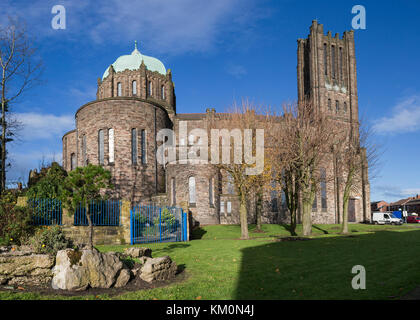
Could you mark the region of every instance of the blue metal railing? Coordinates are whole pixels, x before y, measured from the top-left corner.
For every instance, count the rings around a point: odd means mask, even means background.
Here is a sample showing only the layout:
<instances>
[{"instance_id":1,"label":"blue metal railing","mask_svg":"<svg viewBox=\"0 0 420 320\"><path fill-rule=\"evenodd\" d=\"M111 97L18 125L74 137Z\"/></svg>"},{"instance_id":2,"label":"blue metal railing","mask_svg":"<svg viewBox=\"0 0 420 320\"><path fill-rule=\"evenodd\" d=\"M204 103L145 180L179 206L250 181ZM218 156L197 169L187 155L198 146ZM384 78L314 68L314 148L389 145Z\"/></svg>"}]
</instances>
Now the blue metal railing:
<instances>
[{"instance_id":1,"label":"blue metal railing","mask_svg":"<svg viewBox=\"0 0 420 320\"><path fill-rule=\"evenodd\" d=\"M97 226L120 226L121 201L115 200L93 200L88 202L88 204L92 225ZM74 219L74 226L89 226L88 220L86 214L86 209L83 204L79 204L75 210Z\"/></svg>"},{"instance_id":2,"label":"blue metal railing","mask_svg":"<svg viewBox=\"0 0 420 320\"><path fill-rule=\"evenodd\" d=\"M28 199L28 205L32 210L32 224L35 225L56 225L54 224L61 225L62 223L62 204L60 200L54 199Z\"/></svg>"},{"instance_id":3,"label":"blue metal railing","mask_svg":"<svg viewBox=\"0 0 420 320\"><path fill-rule=\"evenodd\" d=\"M167 207L145 206L137 205L131 209L130 214L131 240L131 244L140 243L163 242L186 241L186 216L181 208L173 207Z\"/></svg>"}]
</instances>

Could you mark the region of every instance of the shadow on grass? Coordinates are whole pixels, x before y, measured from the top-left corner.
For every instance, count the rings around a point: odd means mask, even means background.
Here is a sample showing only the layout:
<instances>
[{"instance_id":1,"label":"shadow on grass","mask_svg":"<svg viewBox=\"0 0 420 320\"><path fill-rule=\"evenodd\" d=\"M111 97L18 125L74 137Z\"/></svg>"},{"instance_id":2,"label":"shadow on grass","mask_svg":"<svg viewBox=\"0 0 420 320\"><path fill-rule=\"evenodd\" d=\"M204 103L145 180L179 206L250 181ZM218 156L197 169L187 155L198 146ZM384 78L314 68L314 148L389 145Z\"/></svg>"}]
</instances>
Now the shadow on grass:
<instances>
[{"instance_id":1,"label":"shadow on grass","mask_svg":"<svg viewBox=\"0 0 420 320\"><path fill-rule=\"evenodd\" d=\"M393 299L401 297L420 285L420 275L413 278L413 274L418 274L417 267L420 263L420 257L417 253L419 249L420 230L398 232L389 230L349 236L336 236L317 238L306 241L280 242L274 241L268 244L257 246L252 246L241 249L242 257L234 299L383 299ZM354 290L350 284L355 275L350 272L355 265L363 265L366 270L367 290ZM385 280L384 274L389 275Z\"/></svg>"},{"instance_id":2,"label":"shadow on grass","mask_svg":"<svg viewBox=\"0 0 420 320\"><path fill-rule=\"evenodd\" d=\"M190 244L184 243L174 243L170 244L161 248L155 249L152 251L158 253L162 251L166 252L169 254L173 252L178 249L181 249L190 247Z\"/></svg>"},{"instance_id":3,"label":"shadow on grass","mask_svg":"<svg viewBox=\"0 0 420 320\"><path fill-rule=\"evenodd\" d=\"M316 225L313 225L312 228L322 231L324 234L329 234L329 232L328 231L321 228Z\"/></svg>"},{"instance_id":4,"label":"shadow on grass","mask_svg":"<svg viewBox=\"0 0 420 320\"><path fill-rule=\"evenodd\" d=\"M196 227L192 230L190 239L193 240L195 240L202 239L203 235L207 233L207 231L200 227Z\"/></svg>"}]
</instances>

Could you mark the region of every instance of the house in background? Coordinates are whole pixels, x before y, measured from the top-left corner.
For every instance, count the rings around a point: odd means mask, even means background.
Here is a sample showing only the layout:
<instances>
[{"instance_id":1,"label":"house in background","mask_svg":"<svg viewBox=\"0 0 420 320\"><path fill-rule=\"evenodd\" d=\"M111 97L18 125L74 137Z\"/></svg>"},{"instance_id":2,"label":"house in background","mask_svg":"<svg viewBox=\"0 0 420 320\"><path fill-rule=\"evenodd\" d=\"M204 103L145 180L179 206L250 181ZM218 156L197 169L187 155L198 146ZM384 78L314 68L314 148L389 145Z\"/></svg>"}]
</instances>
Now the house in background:
<instances>
[{"instance_id":1,"label":"house in background","mask_svg":"<svg viewBox=\"0 0 420 320\"><path fill-rule=\"evenodd\" d=\"M371 203L371 211L374 212L386 212L388 208L389 205L390 204L383 200L380 201L372 202Z\"/></svg>"},{"instance_id":2,"label":"house in background","mask_svg":"<svg viewBox=\"0 0 420 320\"><path fill-rule=\"evenodd\" d=\"M397 211L401 210L402 211L406 211L410 214L411 213L415 213L420 214L420 195L416 195L415 197L411 197L399 200L395 202L389 204L388 209L388 211Z\"/></svg>"}]
</instances>

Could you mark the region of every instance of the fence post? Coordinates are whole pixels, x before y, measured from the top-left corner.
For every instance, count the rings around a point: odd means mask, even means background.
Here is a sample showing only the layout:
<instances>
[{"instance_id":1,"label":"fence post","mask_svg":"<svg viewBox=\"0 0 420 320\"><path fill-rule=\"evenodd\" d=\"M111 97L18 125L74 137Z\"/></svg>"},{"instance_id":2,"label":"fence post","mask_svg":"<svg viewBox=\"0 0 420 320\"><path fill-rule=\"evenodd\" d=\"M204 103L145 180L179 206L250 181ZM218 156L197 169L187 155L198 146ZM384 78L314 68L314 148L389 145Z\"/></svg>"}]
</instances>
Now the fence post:
<instances>
[{"instance_id":1,"label":"fence post","mask_svg":"<svg viewBox=\"0 0 420 320\"><path fill-rule=\"evenodd\" d=\"M123 230L122 234L123 238L126 243L131 243L131 232L130 234L131 226L131 220L130 213L131 205L130 201L126 200L122 200L121 211L121 226Z\"/></svg>"}]
</instances>

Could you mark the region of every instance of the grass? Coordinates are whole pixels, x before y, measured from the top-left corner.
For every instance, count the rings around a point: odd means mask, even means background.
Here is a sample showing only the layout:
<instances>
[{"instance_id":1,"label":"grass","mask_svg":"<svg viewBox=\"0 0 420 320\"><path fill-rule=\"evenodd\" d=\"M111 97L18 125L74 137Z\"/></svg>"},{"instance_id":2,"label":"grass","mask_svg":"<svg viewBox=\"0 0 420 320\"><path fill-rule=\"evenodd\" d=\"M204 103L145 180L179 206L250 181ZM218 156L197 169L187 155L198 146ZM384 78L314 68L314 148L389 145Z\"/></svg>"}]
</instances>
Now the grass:
<instances>
[{"instance_id":1,"label":"grass","mask_svg":"<svg viewBox=\"0 0 420 320\"><path fill-rule=\"evenodd\" d=\"M263 225L263 233L257 233L254 226L250 226L251 240L240 240L240 227L236 225L225 225L207 226L194 231L192 240L188 242L146 244L153 249L153 257L168 255L185 269L187 277L184 281L175 283L166 287L130 292L117 296L100 295L99 299L391 299L398 298L420 285L420 276L417 270L420 263L419 247L420 229L409 226L379 226L356 224L350 226L351 236L344 236L337 234L340 230L340 225L314 225L311 241L275 241L276 239L290 235L285 226L275 225ZM351 286L351 281L354 275L350 271L354 265L363 265L366 269L366 290L354 290ZM44 296L34 293L22 293L0 292L0 299L60 299L69 297L53 296ZM97 246L100 251L123 251L127 246ZM95 299L95 296L79 296L71 299ZM301 225L297 231L301 233Z\"/></svg>"}]
</instances>

